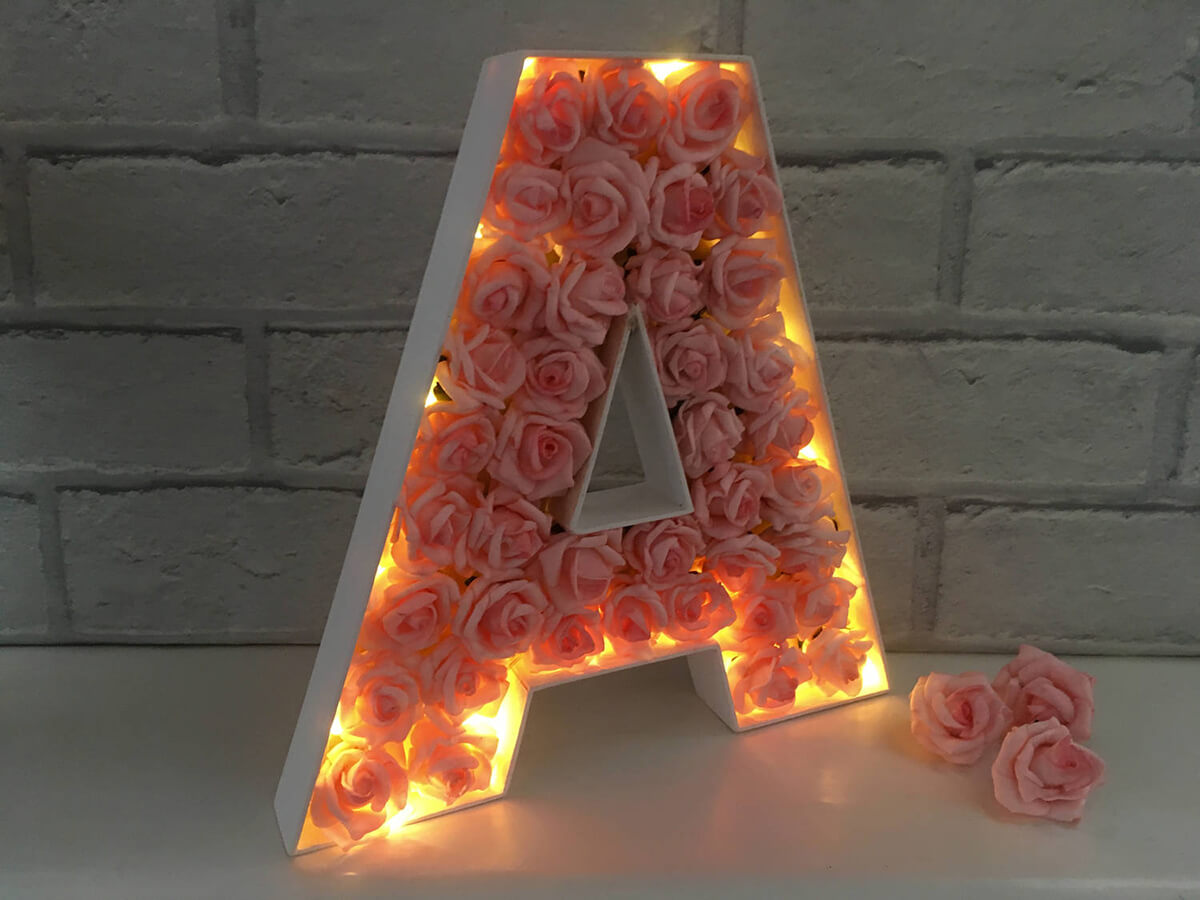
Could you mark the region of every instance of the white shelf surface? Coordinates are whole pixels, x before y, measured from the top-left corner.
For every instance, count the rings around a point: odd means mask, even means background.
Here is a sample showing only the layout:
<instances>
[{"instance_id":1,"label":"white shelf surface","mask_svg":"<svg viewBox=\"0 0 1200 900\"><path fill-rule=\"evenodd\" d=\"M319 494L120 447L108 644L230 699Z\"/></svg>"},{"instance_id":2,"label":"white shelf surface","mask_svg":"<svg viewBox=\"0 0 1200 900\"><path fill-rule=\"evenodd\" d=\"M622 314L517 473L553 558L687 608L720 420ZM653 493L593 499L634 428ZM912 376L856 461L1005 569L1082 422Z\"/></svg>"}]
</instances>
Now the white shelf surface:
<instances>
[{"instance_id":1,"label":"white shelf surface","mask_svg":"<svg viewBox=\"0 0 1200 900\"><path fill-rule=\"evenodd\" d=\"M775 898L1200 897L1200 659L1081 659L1078 664L1097 676L1098 715L1092 747L1108 761L1108 784L1096 792L1077 827L1027 821L1003 813L991 798L987 761L966 770L935 762L908 735L907 691L925 671L997 670L1003 657L891 654L892 695L735 736L693 695L684 660L676 660L538 692L509 797L475 809L411 826L402 840L288 859L277 831L270 802L316 648L303 647L151 648L0 648L0 898L149 898L470 897L573 898L604 897Z\"/></svg>"}]
</instances>

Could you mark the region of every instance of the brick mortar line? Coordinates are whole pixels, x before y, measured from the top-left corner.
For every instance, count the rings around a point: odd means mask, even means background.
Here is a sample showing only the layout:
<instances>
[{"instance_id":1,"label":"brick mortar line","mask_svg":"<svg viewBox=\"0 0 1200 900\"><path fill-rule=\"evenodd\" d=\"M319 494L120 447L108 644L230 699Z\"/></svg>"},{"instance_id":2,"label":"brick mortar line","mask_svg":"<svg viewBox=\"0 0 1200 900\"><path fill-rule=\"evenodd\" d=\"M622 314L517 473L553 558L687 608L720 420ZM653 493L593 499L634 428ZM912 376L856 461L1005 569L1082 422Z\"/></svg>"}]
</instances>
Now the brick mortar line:
<instances>
[{"instance_id":1,"label":"brick mortar line","mask_svg":"<svg viewBox=\"0 0 1200 900\"><path fill-rule=\"evenodd\" d=\"M18 311L32 308L35 300L35 280L31 225L28 198L28 163L19 149L4 144L3 149L3 168L0 174L0 200L3 206L8 259L12 277L12 295Z\"/></svg>"},{"instance_id":2,"label":"brick mortar line","mask_svg":"<svg viewBox=\"0 0 1200 900\"><path fill-rule=\"evenodd\" d=\"M946 161L946 172L939 238L936 294L939 304L944 307L956 308L961 305L962 286L969 240L969 227L974 188L975 159L968 151L952 154Z\"/></svg>"},{"instance_id":3,"label":"brick mortar line","mask_svg":"<svg viewBox=\"0 0 1200 900\"><path fill-rule=\"evenodd\" d=\"M246 379L245 392L250 439L251 467L257 471L268 465L273 456L273 445L271 428L269 364L269 355L265 320L261 317L255 317L242 329Z\"/></svg>"},{"instance_id":4,"label":"brick mortar line","mask_svg":"<svg viewBox=\"0 0 1200 900\"><path fill-rule=\"evenodd\" d=\"M264 308L250 309L243 307L131 307L108 308L53 306L0 309L0 331L41 330L103 331L158 333L180 333L233 332L262 321L268 330L366 330L378 327L391 328L406 328L413 309L412 303L391 307L364 308L355 310L288 310Z\"/></svg>"},{"instance_id":5,"label":"brick mortar line","mask_svg":"<svg viewBox=\"0 0 1200 900\"><path fill-rule=\"evenodd\" d=\"M1191 349L1172 351L1165 355L1161 366L1160 383L1156 400L1149 471L1151 487L1160 487L1177 477L1185 454L1188 422L1188 402L1197 353Z\"/></svg>"},{"instance_id":6,"label":"brick mortar line","mask_svg":"<svg viewBox=\"0 0 1200 900\"><path fill-rule=\"evenodd\" d=\"M73 633L73 616L67 583L58 494L50 477L42 476L35 479L34 487L37 503L39 526L39 547L42 558L42 571L49 593L47 609L47 639L58 640Z\"/></svg>"},{"instance_id":7,"label":"brick mortar line","mask_svg":"<svg viewBox=\"0 0 1200 900\"><path fill-rule=\"evenodd\" d=\"M746 10L746 0L719 0L716 45L716 53L743 54Z\"/></svg>"},{"instance_id":8,"label":"brick mortar line","mask_svg":"<svg viewBox=\"0 0 1200 900\"><path fill-rule=\"evenodd\" d=\"M919 500L917 508L917 525L913 551L913 578L910 614L910 626L914 634L924 634L932 631L935 626L941 589L942 557L944 545L945 523L948 512L945 500L933 498Z\"/></svg>"},{"instance_id":9,"label":"brick mortar line","mask_svg":"<svg viewBox=\"0 0 1200 900\"><path fill-rule=\"evenodd\" d=\"M218 67L222 96L222 108L227 115L255 118L258 113L258 65L255 0L215 0L214 9L217 22L218 54Z\"/></svg>"}]
</instances>

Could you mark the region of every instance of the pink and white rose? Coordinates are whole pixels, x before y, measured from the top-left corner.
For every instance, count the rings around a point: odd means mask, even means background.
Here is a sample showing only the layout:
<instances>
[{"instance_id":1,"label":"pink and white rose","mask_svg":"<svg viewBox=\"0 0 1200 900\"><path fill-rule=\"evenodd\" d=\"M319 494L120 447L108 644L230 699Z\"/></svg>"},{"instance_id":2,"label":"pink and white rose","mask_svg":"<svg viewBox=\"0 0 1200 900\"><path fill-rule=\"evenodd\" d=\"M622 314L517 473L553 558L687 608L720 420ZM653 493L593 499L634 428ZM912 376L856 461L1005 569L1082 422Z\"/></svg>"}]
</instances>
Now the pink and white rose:
<instances>
[{"instance_id":1,"label":"pink and white rose","mask_svg":"<svg viewBox=\"0 0 1200 900\"><path fill-rule=\"evenodd\" d=\"M493 178L483 213L484 221L493 228L522 241L533 241L562 227L569 221L571 214L571 198L569 182L561 170L517 160L499 165Z\"/></svg>"},{"instance_id":2,"label":"pink and white rose","mask_svg":"<svg viewBox=\"0 0 1200 900\"><path fill-rule=\"evenodd\" d=\"M716 62L701 62L674 73L667 79L670 107L668 128L660 141L660 152L675 163L686 162L703 165L726 150L734 141L749 111L748 95L745 83L737 73L721 68Z\"/></svg>"},{"instance_id":3,"label":"pink and white rose","mask_svg":"<svg viewBox=\"0 0 1200 900\"><path fill-rule=\"evenodd\" d=\"M1000 805L1011 812L1065 822L1075 822L1080 819L1089 793L1104 782L1105 764L1097 754L1075 743L1067 726L1052 718L1015 727L1006 736L991 769L995 797Z\"/></svg>"},{"instance_id":4,"label":"pink and white rose","mask_svg":"<svg viewBox=\"0 0 1200 900\"><path fill-rule=\"evenodd\" d=\"M970 672L954 675L933 672L919 678L910 694L910 725L913 736L926 749L949 762L960 765L969 765L979 760L987 749L999 741L1012 724L1012 714L982 673Z\"/></svg>"},{"instance_id":5,"label":"pink and white rose","mask_svg":"<svg viewBox=\"0 0 1200 900\"><path fill-rule=\"evenodd\" d=\"M604 647L600 612L594 609L581 609L568 613L556 612L547 619L541 634L531 647L532 660L537 665L569 668L585 662L588 657L600 652Z\"/></svg>"},{"instance_id":6,"label":"pink and white rose","mask_svg":"<svg viewBox=\"0 0 1200 900\"><path fill-rule=\"evenodd\" d=\"M847 627L850 602L857 592L857 587L851 581L838 577L830 577L809 585L806 579L798 579L792 582L795 593L795 610L798 624L810 631L822 627L829 627L843 629Z\"/></svg>"},{"instance_id":7,"label":"pink and white rose","mask_svg":"<svg viewBox=\"0 0 1200 900\"><path fill-rule=\"evenodd\" d=\"M703 267L695 262L689 254L681 250L654 247L645 253L631 257L626 264L626 279L628 300L642 304L650 320L659 323L670 323L689 319L703 307L705 284Z\"/></svg>"},{"instance_id":8,"label":"pink and white rose","mask_svg":"<svg viewBox=\"0 0 1200 900\"><path fill-rule=\"evenodd\" d=\"M732 638L741 646L748 647L782 643L796 636L797 628L794 599L789 591L779 590L776 581L767 581L762 589L749 591L738 596L734 602L738 617L730 630Z\"/></svg>"},{"instance_id":9,"label":"pink and white rose","mask_svg":"<svg viewBox=\"0 0 1200 900\"><path fill-rule=\"evenodd\" d=\"M667 613L659 594L642 581L634 578L618 575L611 586L610 593L603 606L603 623L606 633L616 650L624 654L639 656L649 652L652 639L656 634L664 629L667 623Z\"/></svg>"},{"instance_id":10,"label":"pink and white rose","mask_svg":"<svg viewBox=\"0 0 1200 900\"><path fill-rule=\"evenodd\" d=\"M732 234L748 237L764 229L768 224L768 217L781 213L783 208L782 194L767 169L767 160L730 148L710 166L709 177L715 201L713 225L705 236L712 239Z\"/></svg>"},{"instance_id":11,"label":"pink and white rose","mask_svg":"<svg viewBox=\"0 0 1200 900\"><path fill-rule=\"evenodd\" d=\"M857 697L862 688L862 666L873 643L863 631L826 627L805 646L805 654L817 685L829 696L841 692L850 697Z\"/></svg>"},{"instance_id":12,"label":"pink and white rose","mask_svg":"<svg viewBox=\"0 0 1200 900\"><path fill-rule=\"evenodd\" d=\"M658 372L664 395L669 405L684 398L718 390L726 378L729 352L729 340L722 329L710 317L696 320L687 319L655 327L651 335Z\"/></svg>"},{"instance_id":13,"label":"pink and white rose","mask_svg":"<svg viewBox=\"0 0 1200 900\"><path fill-rule=\"evenodd\" d=\"M776 529L785 529L797 522L810 520L820 506L828 504L831 486L835 483L832 473L812 461L796 457L780 450L771 454L759 463L771 478L771 489L763 496L763 516Z\"/></svg>"},{"instance_id":14,"label":"pink and white rose","mask_svg":"<svg viewBox=\"0 0 1200 900\"><path fill-rule=\"evenodd\" d=\"M468 562L480 574L493 578L520 573L541 552L549 538L551 523L549 515L517 492L499 483L493 486L473 515L466 538L465 549Z\"/></svg>"},{"instance_id":15,"label":"pink and white rose","mask_svg":"<svg viewBox=\"0 0 1200 900\"><path fill-rule=\"evenodd\" d=\"M496 453L486 469L494 479L534 501L561 494L573 486L576 475L585 463L591 451L591 444L582 426L576 421L566 421L539 413L530 413L513 406L505 413L498 436Z\"/></svg>"},{"instance_id":16,"label":"pink and white rose","mask_svg":"<svg viewBox=\"0 0 1200 900\"><path fill-rule=\"evenodd\" d=\"M579 535L565 532L554 536L535 561L535 568L549 600L560 613L575 613L587 606L599 605L607 593L615 571L625 563L621 553L621 529Z\"/></svg>"},{"instance_id":17,"label":"pink and white rose","mask_svg":"<svg viewBox=\"0 0 1200 900\"><path fill-rule=\"evenodd\" d=\"M729 595L725 589L710 573L688 574L662 591L662 599L667 612L668 620L664 632L680 642L695 642L707 640L734 622L736 615Z\"/></svg>"},{"instance_id":18,"label":"pink and white rose","mask_svg":"<svg viewBox=\"0 0 1200 900\"><path fill-rule=\"evenodd\" d=\"M781 552L756 534L747 533L711 543L707 548L703 568L716 576L732 594L755 590L761 587L766 579L776 572L776 562Z\"/></svg>"},{"instance_id":19,"label":"pink and white rose","mask_svg":"<svg viewBox=\"0 0 1200 900\"><path fill-rule=\"evenodd\" d=\"M719 463L711 470L691 481L691 493L695 518L703 533L711 539L717 540L734 537L754 530L761 522L761 504L771 485L768 473L756 465L741 463Z\"/></svg>"},{"instance_id":20,"label":"pink and white rose","mask_svg":"<svg viewBox=\"0 0 1200 900\"><path fill-rule=\"evenodd\" d=\"M585 79L587 102L593 134L601 140L637 155L647 150L658 140L667 123L668 99L665 87L638 60L611 60L590 68Z\"/></svg>"},{"instance_id":21,"label":"pink and white rose","mask_svg":"<svg viewBox=\"0 0 1200 900\"><path fill-rule=\"evenodd\" d=\"M787 455L796 456L800 450L811 442L815 434L813 420L817 413L816 407L811 404L808 393L800 388L793 388L790 394L776 400L774 404L761 412L744 412L742 416L748 449L756 457L766 456L775 451L780 451Z\"/></svg>"},{"instance_id":22,"label":"pink and white rose","mask_svg":"<svg viewBox=\"0 0 1200 900\"><path fill-rule=\"evenodd\" d=\"M338 716L344 732L356 736L374 747L389 742L400 743L404 741L421 710L420 684L413 671L395 661L387 653L376 653L352 667L343 689L338 709Z\"/></svg>"},{"instance_id":23,"label":"pink and white rose","mask_svg":"<svg viewBox=\"0 0 1200 900\"><path fill-rule=\"evenodd\" d=\"M844 558L850 537L849 530L838 530L831 517L832 510L823 508L817 510L813 517L807 520L794 522L785 529L770 528L762 533L763 539L780 551L778 567L783 574L806 574L817 573L829 576L841 563Z\"/></svg>"},{"instance_id":24,"label":"pink and white rose","mask_svg":"<svg viewBox=\"0 0 1200 900\"><path fill-rule=\"evenodd\" d=\"M389 818L389 803L394 811L406 807L409 784L401 748L393 744L386 748L363 746L342 742L328 752L314 788L309 809L311 822L344 847L380 829Z\"/></svg>"},{"instance_id":25,"label":"pink and white rose","mask_svg":"<svg viewBox=\"0 0 1200 900\"><path fill-rule=\"evenodd\" d=\"M544 592L536 582L521 578L498 580L478 577L471 581L464 592L453 623L454 633L463 641L472 657L478 660L506 659L526 650L540 632L549 608Z\"/></svg>"},{"instance_id":26,"label":"pink and white rose","mask_svg":"<svg viewBox=\"0 0 1200 900\"><path fill-rule=\"evenodd\" d=\"M704 232L712 226L714 201L708 182L693 163L681 163L658 173L651 187L649 197L649 236L660 244L691 252L696 249Z\"/></svg>"},{"instance_id":27,"label":"pink and white rose","mask_svg":"<svg viewBox=\"0 0 1200 900\"><path fill-rule=\"evenodd\" d=\"M433 644L449 622L452 607L457 604L460 594L457 581L442 573L436 572L421 576L403 576L403 580L378 587L372 592L361 629L359 643L368 649L387 650L400 657L411 655Z\"/></svg>"},{"instance_id":28,"label":"pink and white rose","mask_svg":"<svg viewBox=\"0 0 1200 900\"><path fill-rule=\"evenodd\" d=\"M503 236L482 250L473 254L469 263L459 304L459 316L467 320L485 323L497 328L526 332L534 330L538 326L552 278L544 255L507 236Z\"/></svg>"},{"instance_id":29,"label":"pink and white rose","mask_svg":"<svg viewBox=\"0 0 1200 900\"><path fill-rule=\"evenodd\" d=\"M409 763L409 773L414 784L419 785L423 793L449 806L467 794L488 789L491 783L493 758L498 748L498 740L495 736L470 733L461 729L446 731L429 719L417 723L412 732L412 748Z\"/></svg>"},{"instance_id":30,"label":"pink and white rose","mask_svg":"<svg viewBox=\"0 0 1200 900\"><path fill-rule=\"evenodd\" d=\"M543 71L521 85L515 98L511 115L509 133L512 139L512 151L522 158L539 165L550 165L574 149L586 133L585 96L582 83L575 73L566 71Z\"/></svg>"},{"instance_id":31,"label":"pink and white rose","mask_svg":"<svg viewBox=\"0 0 1200 900\"><path fill-rule=\"evenodd\" d=\"M690 573L698 555L704 549L704 540L699 530L688 520L674 518L636 525L624 530L622 544L626 561L641 574L648 586L659 588L678 582Z\"/></svg>"},{"instance_id":32,"label":"pink and white rose","mask_svg":"<svg viewBox=\"0 0 1200 900\"><path fill-rule=\"evenodd\" d=\"M736 713L743 715L759 710L785 709L793 705L797 688L811 679L812 673L804 657L796 648L765 644L739 654L730 668L729 677Z\"/></svg>"},{"instance_id":33,"label":"pink and white rose","mask_svg":"<svg viewBox=\"0 0 1200 900\"><path fill-rule=\"evenodd\" d=\"M993 681L993 686L1014 713L1014 722L1018 725L1055 718L1068 728L1076 740L1087 740L1091 736L1094 713L1094 676L1075 669L1057 657L1030 645L1021 645L1017 657L1004 666Z\"/></svg>"},{"instance_id":34,"label":"pink and white rose","mask_svg":"<svg viewBox=\"0 0 1200 900\"><path fill-rule=\"evenodd\" d=\"M656 168L652 161L649 172L619 148L593 138L585 138L565 160L563 169L571 191L571 208L569 220L554 232L558 242L566 247L597 259L610 258L646 233L650 217L648 199Z\"/></svg>"},{"instance_id":35,"label":"pink and white rose","mask_svg":"<svg viewBox=\"0 0 1200 900\"><path fill-rule=\"evenodd\" d=\"M427 408L421 422L411 464L413 470L430 475L463 475L474 478L482 471L495 452L499 414L490 406L476 405L468 400L458 402L439 402Z\"/></svg>"},{"instance_id":36,"label":"pink and white rose","mask_svg":"<svg viewBox=\"0 0 1200 900\"><path fill-rule=\"evenodd\" d=\"M448 638L435 645L429 653L421 658L418 671L420 677L422 698L427 705L440 713L447 722L458 723L471 714L481 711L485 714L494 714L508 689L508 670L503 663L492 660L476 660L462 641L454 638Z\"/></svg>"},{"instance_id":37,"label":"pink and white rose","mask_svg":"<svg viewBox=\"0 0 1200 900\"><path fill-rule=\"evenodd\" d=\"M776 403L790 387L794 370L802 352L784 336L782 315L774 313L760 319L748 328L731 332L729 336L728 379L724 389L735 406L745 410L763 412Z\"/></svg>"},{"instance_id":38,"label":"pink and white rose","mask_svg":"<svg viewBox=\"0 0 1200 900\"><path fill-rule=\"evenodd\" d=\"M453 476L442 479L420 480L407 479L404 488L405 499L402 514L402 520L410 558L426 557L441 567L450 566L465 574L468 570L466 554L466 539L472 516L483 500L478 481L464 476Z\"/></svg>"},{"instance_id":39,"label":"pink and white rose","mask_svg":"<svg viewBox=\"0 0 1200 900\"><path fill-rule=\"evenodd\" d=\"M437 366L437 381L453 400L464 405L481 404L500 409L525 381L525 361L518 347L506 331L483 324L477 326L451 330L447 336L443 349L444 360Z\"/></svg>"},{"instance_id":40,"label":"pink and white rose","mask_svg":"<svg viewBox=\"0 0 1200 900\"><path fill-rule=\"evenodd\" d=\"M725 396L718 393L710 392L686 399L674 415L673 429L685 472L689 478L697 478L715 465L732 459L742 438L744 427Z\"/></svg>"},{"instance_id":41,"label":"pink and white rose","mask_svg":"<svg viewBox=\"0 0 1200 900\"><path fill-rule=\"evenodd\" d=\"M706 262L708 277L706 304L711 314L722 325L730 330L748 328L754 321L775 309L784 272L772 240L728 237L715 243Z\"/></svg>"},{"instance_id":42,"label":"pink and white rose","mask_svg":"<svg viewBox=\"0 0 1200 900\"><path fill-rule=\"evenodd\" d=\"M543 335L527 341L520 346L526 361L526 376L524 385L513 397L514 404L530 411L568 419L580 419L591 402L604 394L606 389L606 371L595 351L587 347L573 346L552 335Z\"/></svg>"},{"instance_id":43,"label":"pink and white rose","mask_svg":"<svg viewBox=\"0 0 1200 900\"><path fill-rule=\"evenodd\" d=\"M624 314L627 310L623 270L610 259L593 258L567 249L553 271L554 278L547 296L544 317L545 328L561 341L569 345L595 347L604 341L613 318Z\"/></svg>"}]
</instances>

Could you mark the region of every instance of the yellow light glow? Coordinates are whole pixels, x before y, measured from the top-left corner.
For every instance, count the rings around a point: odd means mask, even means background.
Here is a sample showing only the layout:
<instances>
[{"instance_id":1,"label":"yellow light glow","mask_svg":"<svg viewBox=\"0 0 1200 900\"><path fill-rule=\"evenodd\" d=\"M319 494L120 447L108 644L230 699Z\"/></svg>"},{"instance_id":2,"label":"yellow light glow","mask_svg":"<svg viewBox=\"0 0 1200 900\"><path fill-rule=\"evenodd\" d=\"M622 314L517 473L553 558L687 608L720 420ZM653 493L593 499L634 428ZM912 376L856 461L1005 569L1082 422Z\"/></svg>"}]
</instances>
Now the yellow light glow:
<instances>
[{"instance_id":1,"label":"yellow light glow","mask_svg":"<svg viewBox=\"0 0 1200 900\"><path fill-rule=\"evenodd\" d=\"M679 59L673 59L669 60L651 61L646 63L646 67L650 69L656 78L660 81L665 81L668 76L692 64L690 61Z\"/></svg>"},{"instance_id":2,"label":"yellow light glow","mask_svg":"<svg viewBox=\"0 0 1200 900\"><path fill-rule=\"evenodd\" d=\"M861 673L862 684L861 693L866 694L875 693L887 687L887 682L881 667L877 663L873 655L869 655L864 661ZM872 654L877 651L873 646Z\"/></svg>"},{"instance_id":3,"label":"yellow light glow","mask_svg":"<svg viewBox=\"0 0 1200 900\"><path fill-rule=\"evenodd\" d=\"M523 61L521 77L524 77L531 72L536 64L536 58L532 57L526 57Z\"/></svg>"},{"instance_id":4,"label":"yellow light glow","mask_svg":"<svg viewBox=\"0 0 1200 900\"><path fill-rule=\"evenodd\" d=\"M475 239L482 239L484 236L483 226L481 222L477 227L475 233Z\"/></svg>"},{"instance_id":5,"label":"yellow light glow","mask_svg":"<svg viewBox=\"0 0 1200 900\"><path fill-rule=\"evenodd\" d=\"M437 383L435 379L429 390L424 406L427 408L437 403L438 399L436 395L435 390Z\"/></svg>"},{"instance_id":6,"label":"yellow light glow","mask_svg":"<svg viewBox=\"0 0 1200 900\"><path fill-rule=\"evenodd\" d=\"M800 449L798 457L813 461L817 460L820 455L815 447L811 444L810 444Z\"/></svg>"},{"instance_id":7,"label":"yellow light glow","mask_svg":"<svg viewBox=\"0 0 1200 900\"><path fill-rule=\"evenodd\" d=\"M331 723L330 732L330 736L340 736L342 733L342 728L339 717L336 713Z\"/></svg>"}]
</instances>

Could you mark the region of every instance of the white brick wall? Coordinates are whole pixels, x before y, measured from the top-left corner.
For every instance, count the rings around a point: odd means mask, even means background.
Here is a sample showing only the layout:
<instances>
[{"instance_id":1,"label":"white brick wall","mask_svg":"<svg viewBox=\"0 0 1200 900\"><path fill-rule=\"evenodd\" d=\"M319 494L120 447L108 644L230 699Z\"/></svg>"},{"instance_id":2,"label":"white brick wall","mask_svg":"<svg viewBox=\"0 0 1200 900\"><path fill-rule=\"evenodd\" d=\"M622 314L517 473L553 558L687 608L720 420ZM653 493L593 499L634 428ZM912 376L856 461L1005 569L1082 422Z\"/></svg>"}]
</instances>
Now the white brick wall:
<instances>
[{"instance_id":1,"label":"white brick wall","mask_svg":"<svg viewBox=\"0 0 1200 900\"><path fill-rule=\"evenodd\" d=\"M1190 0L1019 0L1003 5L933 0L682 0L546 5L540 2L401 4L380 0L161 0L61 5L15 0L0 9L0 476L0 641L314 641L334 584L481 57L516 47L644 48L648 52L750 52L758 64L869 570L891 646L1005 649L1026 638L1073 650L1199 652L1200 500L1200 7ZM603 469L614 480L631 464L627 434Z\"/></svg>"}]
</instances>

